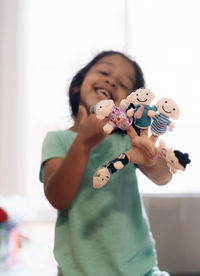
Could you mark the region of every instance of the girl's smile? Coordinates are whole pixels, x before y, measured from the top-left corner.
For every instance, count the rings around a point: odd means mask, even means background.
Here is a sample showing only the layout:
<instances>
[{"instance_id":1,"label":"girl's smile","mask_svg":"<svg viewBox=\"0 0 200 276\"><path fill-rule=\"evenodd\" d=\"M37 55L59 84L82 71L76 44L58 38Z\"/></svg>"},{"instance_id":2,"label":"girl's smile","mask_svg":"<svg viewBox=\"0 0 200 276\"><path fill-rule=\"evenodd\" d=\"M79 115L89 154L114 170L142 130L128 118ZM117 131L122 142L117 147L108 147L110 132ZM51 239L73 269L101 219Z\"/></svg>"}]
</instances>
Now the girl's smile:
<instances>
[{"instance_id":1,"label":"girl's smile","mask_svg":"<svg viewBox=\"0 0 200 276\"><path fill-rule=\"evenodd\" d=\"M99 101L103 99L112 99L117 106L122 99L127 97L134 89L135 77L135 73L134 69L129 61L117 54L104 57L91 68L86 75L81 87L80 92L80 104L83 104L87 110L93 105L94 105Z\"/></svg>"}]
</instances>

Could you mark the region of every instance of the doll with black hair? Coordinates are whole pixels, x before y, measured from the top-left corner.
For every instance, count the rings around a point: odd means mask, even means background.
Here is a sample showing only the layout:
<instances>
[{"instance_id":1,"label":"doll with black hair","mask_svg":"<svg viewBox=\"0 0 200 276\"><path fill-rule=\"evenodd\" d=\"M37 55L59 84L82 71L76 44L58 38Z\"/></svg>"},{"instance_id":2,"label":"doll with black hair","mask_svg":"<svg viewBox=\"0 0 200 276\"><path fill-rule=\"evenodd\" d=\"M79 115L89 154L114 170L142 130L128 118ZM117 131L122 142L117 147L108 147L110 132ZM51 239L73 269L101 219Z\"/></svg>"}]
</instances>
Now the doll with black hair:
<instances>
[{"instance_id":1,"label":"doll with black hair","mask_svg":"<svg viewBox=\"0 0 200 276\"><path fill-rule=\"evenodd\" d=\"M158 150L160 155L166 160L167 164L170 169L170 172L174 174L177 173L177 170L185 171L187 165L191 163L191 160L189 159L189 155L188 153L184 153L178 150L174 150L173 148L167 148L163 140L160 140L159 142L159 146Z\"/></svg>"}]
</instances>

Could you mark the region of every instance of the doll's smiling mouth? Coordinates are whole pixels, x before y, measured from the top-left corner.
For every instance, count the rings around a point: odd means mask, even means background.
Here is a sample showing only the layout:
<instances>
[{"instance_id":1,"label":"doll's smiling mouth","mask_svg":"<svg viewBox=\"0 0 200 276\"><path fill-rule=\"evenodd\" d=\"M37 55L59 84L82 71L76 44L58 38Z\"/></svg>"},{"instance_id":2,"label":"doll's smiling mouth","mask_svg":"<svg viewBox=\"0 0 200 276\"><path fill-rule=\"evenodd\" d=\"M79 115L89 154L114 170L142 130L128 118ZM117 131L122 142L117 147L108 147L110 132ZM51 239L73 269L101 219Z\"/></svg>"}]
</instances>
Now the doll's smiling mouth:
<instances>
[{"instance_id":1,"label":"doll's smiling mouth","mask_svg":"<svg viewBox=\"0 0 200 276\"><path fill-rule=\"evenodd\" d=\"M171 111L167 111L163 108L165 107L163 105L162 108L164 111L164 112L169 113L171 113Z\"/></svg>"},{"instance_id":2,"label":"doll's smiling mouth","mask_svg":"<svg viewBox=\"0 0 200 276\"><path fill-rule=\"evenodd\" d=\"M141 100L137 98L138 101L143 103L144 102L148 101L146 100L148 99L142 100Z\"/></svg>"}]
</instances>

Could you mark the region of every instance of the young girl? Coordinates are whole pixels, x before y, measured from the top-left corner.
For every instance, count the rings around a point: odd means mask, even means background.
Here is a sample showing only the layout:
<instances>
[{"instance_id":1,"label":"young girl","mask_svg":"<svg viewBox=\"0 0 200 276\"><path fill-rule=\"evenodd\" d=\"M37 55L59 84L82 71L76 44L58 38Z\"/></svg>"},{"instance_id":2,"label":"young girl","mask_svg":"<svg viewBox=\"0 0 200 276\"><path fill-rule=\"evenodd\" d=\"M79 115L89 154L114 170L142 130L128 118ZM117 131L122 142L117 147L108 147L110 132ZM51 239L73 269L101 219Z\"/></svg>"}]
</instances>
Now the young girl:
<instances>
[{"instance_id":1,"label":"young girl","mask_svg":"<svg viewBox=\"0 0 200 276\"><path fill-rule=\"evenodd\" d=\"M52 132L47 134L43 143L42 160L40 175L40 179L44 184L44 193L48 200L58 211L58 215L55 230L55 242L54 253L59 267L60 275L69 276L162 276L170 274L158 270L154 243L138 190L136 174L136 166L150 179L158 185L165 185L171 180L171 175L165 161L157 156L156 148L153 141L147 137L147 132L141 132L140 136L134 131L130 136L119 131L115 131L107 137L103 130L104 121L97 120L94 114L89 114L90 107L102 99L113 99L116 105L136 89L144 86L143 74L138 64L120 52L108 51L99 54L87 65L76 74L71 83L69 90L69 95L74 125L68 130ZM106 186L101 189L93 189L93 176L99 166L116 157L131 148L131 163L113 175Z\"/></svg>"}]
</instances>

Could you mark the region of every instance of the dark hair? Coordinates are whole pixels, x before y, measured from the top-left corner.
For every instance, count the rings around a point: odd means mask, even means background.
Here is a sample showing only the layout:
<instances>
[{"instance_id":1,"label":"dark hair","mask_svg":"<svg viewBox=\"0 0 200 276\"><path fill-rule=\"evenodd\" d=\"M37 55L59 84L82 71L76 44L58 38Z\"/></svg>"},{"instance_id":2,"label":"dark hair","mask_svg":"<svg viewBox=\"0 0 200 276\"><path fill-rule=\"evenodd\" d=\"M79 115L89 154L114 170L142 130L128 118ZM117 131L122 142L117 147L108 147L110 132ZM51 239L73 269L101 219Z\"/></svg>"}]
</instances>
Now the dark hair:
<instances>
[{"instance_id":1,"label":"dark hair","mask_svg":"<svg viewBox=\"0 0 200 276\"><path fill-rule=\"evenodd\" d=\"M88 64L78 71L76 75L73 78L69 87L69 102L71 109L71 114L74 119L77 115L80 95L80 90L79 92L75 91L80 88L85 77L90 68L95 64L102 58L109 55L116 55L116 54L121 56L131 63L136 73L136 83L134 89L134 90L143 87L145 87L145 82L142 70L141 69L137 62L129 58L129 57L122 53L117 51L111 51L104 51L95 56Z\"/></svg>"},{"instance_id":2,"label":"dark hair","mask_svg":"<svg viewBox=\"0 0 200 276\"><path fill-rule=\"evenodd\" d=\"M185 168L186 168L187 164L188 164L192 161L189 159L189 155L186 153L182 153L181 151L175 150L174 149L174 153L178 160L181 165Z\"/></svg>"}]
</instances>

